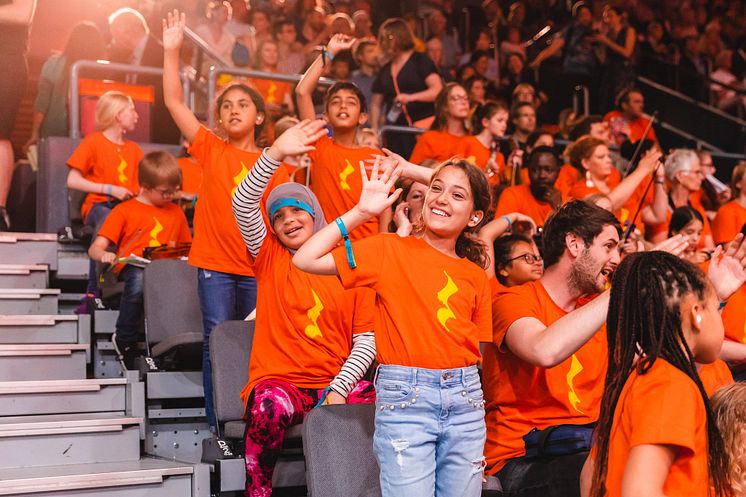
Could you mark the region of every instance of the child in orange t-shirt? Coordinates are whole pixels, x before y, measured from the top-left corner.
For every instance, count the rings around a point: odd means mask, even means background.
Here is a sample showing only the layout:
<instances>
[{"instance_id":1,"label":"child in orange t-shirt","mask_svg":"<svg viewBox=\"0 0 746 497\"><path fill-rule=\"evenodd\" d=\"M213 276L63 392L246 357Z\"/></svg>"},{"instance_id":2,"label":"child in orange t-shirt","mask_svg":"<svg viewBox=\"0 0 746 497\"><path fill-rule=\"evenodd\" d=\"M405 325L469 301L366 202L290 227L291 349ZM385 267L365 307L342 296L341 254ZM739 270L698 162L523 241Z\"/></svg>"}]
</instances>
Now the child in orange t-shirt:
<instances>
[{"instance_id":1,"label":"child in orange t-shirt","mask_svg":"<svg viewBox=\"0 0 746 497\"><path fill-rule=\"evenodd\" d=\"M501 174L505 167L505 159L502 153L498 150L499 146L498 141L505 135L509 113L507 108L499 102L489 101L482 105L478 105L472 117L472 135L465 137L460 141L456 150L456 155L467 159L485 172L491 185L498 184L501 180Z\"/></svg>"},{"instance_id":2,"label":"child in orange t-shirt","mask_svg":"<svg viewBox=\"0 0 746 497\"><path fill-rule=\"evenodd\" d=\"M433 159L439 162L444 161L458 154L461 143L467 136L467 121L470 111L468 93L460 84L451 82L445 85L436 98L435 103L435 119L429 130L420 135L409 159L411 163L420 164L426 159Z\"/></svg>"},{"instance_id":3,"label":"child in orange t-shirt","mask_svg":"<svg viewBox=\"0 0 746 497\"><path fill-rule=\"evenodd\" d=\"M338 275L345 288L372 287L377 293L376 345L378 361L374 447L380 467L380 484L383 497L426 495L475 497L481 494L485 430L482 392L477 366L480 361L479 342L489 340L491 321L489 284L483 268L486 262L483 244L471 235L481 223L489 206L489 189L484 173L465 160L448 161L434 172L424 201L422 230L407 238L394 234L381 234L350 244L346 232L391 206L402 190L391 191L403 165L378 173L381 161L377 158L369 180L363 169L363 191L357 206L317 233L297 251L292 262L301 269L310 273ZM334 248L344 238L344 246Z\"/></svg>"},{"instance_id":4,"label":"child in orange t-shirt","mask_svg":"<svg viewBox=\"0 0 746 497\"><path fill-rule=\"evenodd\" d=\"M93 239L95 239L100 227L115 205L124 200L131 198L138 189L137 165L144 154L137 144L125 138L126 132L134 130L138 117L133 101L129 96L117 91L110 91L103 94L96 103L96 126L99 131L86 136L66 163L70 168L67 179L68 189L78 190L87 193L81 211L83 221L93 228ZM95 262L89 266L89 276L87 292L89 299L97 289L95 273Z\"/></svg>"},{"instance_id":5,"label":"child in orange t-shirt","mask_svg":"<svg viewBox=\"0 0 746 497\"><path fill-rule=\"evenodd\" d=\"M312 161L310 185L321 205L328 222L348 211L357 203L362 189L362 183L357 171L359 162L372 159L374 155L381 154L378 149L358 145L357 136L358 130L367 120L367 105L364 94L353 82L337 82L326 92L324 117L328 122L332 131L332 139L323 135L308 154ZM340 52L351 48L356 39L340 34L332 36L323 54L319 55L304 74L296 89L300 119L315 119L316 115L312 101L312 97L326 64ZM351 239L356 240L370 236L379 232L379 222L377 218L372 218L350 233Z\"/></svg>"},{"instance_id":6,"label":"child in orange t-shirt","mask_svg":"<svg viewBox=\"0 0 746 497\"><path fill-rule=\"evenodd\" d=\"M234 84L225 89L217 99L217 110L220 124L227 137L226 142L204 127L183 102L179 71L179 51L182 44L185 21L184 15L174 10L163 23L164 69L163 79L165 104L184 137L191 144L189 152L203 168L203 180L195 207L194 228L194 240L189 256L189 263L198 268L198 284L204 331L203 356L203 381L208 422L212 428L216 427L212 390L211 365L209 354L209 336L215 325L227 320L244 319L256 307L256 282L245 246L232 215L231 199L235 190L260 155L260 149L255 142L265 120L264 102L256 91L244 85ZM270 181L270 189L288 179L286 169L279 169Z\"/></svg>"},{"instance_id":7,"label":"child in orange t-shirt","mask_svg":"<svg viewBox=\"0 0 746 497\"><path fill-rule=\"evenodd\" d=\"M746 497L746 458L743 450L746 445L746 383L736 383L724 387L715 392L711 399L711 404L716 423L723 439L725 451L728 455L729 460L728 475L728 497Z\"/></svg>"},{"instance_id":8,"label":"child in orange t-shirt","mask_svg":"<svg viewBox=\"0 0 746 497\"><path fill-rule=\"evenodd\" d=\"M720 261L712 261L710 271L711 285L703 273L693 265L671 254L655 252L629 254L617 269L612 286L607 324L609 364L597 432L591 495L614 497L624 495L728 496L728 458L695 363L708 364L718 360L723 338L723 328L717 299L732 292L733 281L725 287L717 275L729 272ZM728 277L743 282L743 276L732 273ZM738 258L743 258L746 248L741 247ZM726 256L736 254L733 247Z\"/></svg>"},{"instance_id":9,"label":"child in orange t-shirt","mask_svg":"<svg viewBox=\"0 0 746 497\"><path fill-rule=\"evenodd\" d=\"M168 152L151 152L142 159L138 167L138 175L140 186L139 195L114 207L104 223L89 250L90 259L106 264L118 264L114 268L124 285L116 327L112 340L119 355L126 365L131 366L131 359L140 352L135 349L143 312L143 268L128 264L123 266L117 263L119 258L126 258L132 254L142 257L144 248L178 244L191 241L191 236L183 211L171 200L181 185L182 177L177 161ZM116 252L108 251L111 245L116 246Z\"/></svg>"},{"instance_id":10,"label":"child in orange t-shirt","mask_svg":"<svg viewBox=\"0 0 746 497\"><path fill-rule=\"evenodd\" d=\"M712 233L714 241L717 244L730 242L742 228L746 223L746 163L742 162L735 166L732 173L733 199L718 209L717 214L712 223Z\"/></svg>"},{"instance_id":11,"label":"child in orange t-shirt","mask_svg":"<svg viewBox=\"0 0 746 497\"><path fill-rule=\"evenodd\" d=\"M374 293L368 289L345 290L337 278L304 273L291 264L292 254L315 232L327 225L315 195L307 187L294 183L281 184L270 193L266 203L271 229L269 233L260 208L263 192L282 159L309 151L309 145L327 133L322 120L312 122L305 121L289 129L263 153L239 186L233 198L233 211L247 247L258 283L256 324L249 367L249 381L241 393L244 402L247 421L245 448L247 475L247 495L270 495L274 467L287 428L302 422L307 412L321 401L327 404L373 402L374 392L372 383L360 380L375 359L375 342L373 333Z\"/></svg>"}]
</instances>

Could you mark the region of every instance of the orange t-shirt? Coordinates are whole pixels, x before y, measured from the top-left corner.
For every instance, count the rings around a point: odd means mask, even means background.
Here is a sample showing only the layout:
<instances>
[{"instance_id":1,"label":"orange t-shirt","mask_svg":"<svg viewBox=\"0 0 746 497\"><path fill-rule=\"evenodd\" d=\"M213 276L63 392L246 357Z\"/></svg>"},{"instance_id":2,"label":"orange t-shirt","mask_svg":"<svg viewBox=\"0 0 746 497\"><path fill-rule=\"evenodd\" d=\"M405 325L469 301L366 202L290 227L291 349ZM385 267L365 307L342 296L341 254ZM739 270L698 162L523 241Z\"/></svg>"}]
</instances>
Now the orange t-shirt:
<instances>
[{"instance_id":1,"label":"orange t-shirt","mask_svg":"<svg viewBox=\"0 0 746 497\"><path fill-rule=\"evenodd\" d=\"M200 190L203 178L203 173L202 168L198 162L192 157L182 157L177 160L182 173L182 185L181 189L183 192L195 194Z\"/></svg>"},{"instance_id":2,"label":"orange t-shirt","mask_svg":"<svg viewBox=\"0 0 746 497\"><path fill-rule=\"evenodd\" d=\"M717 215L712 224L712 233L715 244L731 242L746 223L746 209L736 200L732 200L718 209Z\"/></svg>"},{"instance_id":3,"label":"orange t-shirt","mask_svg":"<svg viewBox=\"0 0 746 497\"><path fill-rule=\"evenodd\" d=\"M138 176L138 165L144 154L140 148L135 142L127 140L121 145L112 142L101 132L94 132L85 137L67 161L69 167L79 170L85 179L97 183L124 187L136 195L139 191ZM110 200L107 195L95 193L88 193L82 206L81 212L84 220L85 220L93 204Z\"/></svg>"},{"instance_id":4,"label":"orange t-shirt","mask_svg":"<svg viewBox=\"0 0 746 497\"><path fill-rule=\"evenodd\" d=\"M204 269L245 276L253 276L246 247L235 222L232 210L232 194L260 156L258 152L249 152L241 150L225 142L204 127L201 127L189 149L189 153L202 165L203 179L195 209L194 224L194 240L189 256L189 264ZM270 191L278 185L287 182L289 178L284 168L279 168L270 181L263 197L265 201Z\"/></svg>"},{"instance_id":5,"label":"orange t-shirt","mask_svg":"<svg viewBox=\"0 0 746 497\"><path fill-rule=\"evenodd\" d=\"M705 240L705 236L712 235L712 230L704 208L698 198L698 196L692 195L690 198L690 205L700 213L704 221L703 226L702 236L700 240L699 247L704 247ZM669 204L666 220L664 223L646 226L646 232L653 237L663 235L667 235L673 211Z\"/></svg>"},{"instance_id":6,"label":"orange t-shirt","mask_svg":"<svg viewBox=\"0 0 746 497\"><path fill-rule=\"evenodd\" d=\"M286 100L286 96L291 93L292 89L291 85L289 83L269 80L251 79L248 80L248 84L259 92L263 98L266 104L271 104L280 106L284 104Z\"/></svg>"},{"instance_id":7,"label":"orange t-shirt","mask_svg":"<svg viewBox=\"0 0 746 497\"><path fill-rule=\"evenodd\" d=\"M734 379L730 370L725 362L719 359L712 363L701 365L698 372L706 393L710 397L721 387L734 383Z\"/></svg>"},{"instance_id":8,"label":"orange t-shirt","mask_svg":"<svg viewBox=\"0 0 746 497\"><path fill-rule=\"evenodd\" d=\"M192 240L187 221L183 212L176 204L170 203L160 207L144 204L135 197L114 207L102 226L98 234L117 246L119 256L124 257L134 254L142 257L144 248L165 245L174 245ZM116 270L120 270L123 265L119 265Z\"/></svg>"},{"instance_id":9,"label":"orange t-shirt","mask_svg":"<svg viewBox=\"0 0 746 497\"><path fill-rule=\"evenodd\" d=\"M626 121L628 122L630 134L629 139L630 142L635 143L641 139L650 121L646 118L641 116L633 121ZM603 120L610 123L614 120L618 119L622 119L626 120L619 111L614 110L605 115ZM650 127L647 135L647 139L658 142L654 127Z\"/></svg>"},{"instance_id":10,"label":"orange t-shirt","mask_svg":"<svg viewBox=\"0 0 746 497\"><path fill-rule=\"evenodd\" d=\"M532 218L537 226L543 226L547 218L553 211L551 204L537 200L531 193L529 185L525 184L506 188L501 194L498 203L495 214L495 218L514 212L519 212Z\"/></svg>"},{"instance_id":11,"label":"orange t-shirt","mask_svg":"<svg viewBox=\"0 0 746 497\"><path fill-rule=\"evenodd\" d=\"M479 341L489 341L491 328L490 287L484 270L468 260L450 257L440 252L421 239L414 237L402 238L395 234L380 234L351 244L358 267L350 270L344 246L338 247L332 252L342 284L347 288L368 286L376 291L376 338L377 358L380 363L432 369L445 369L471 366L481 361Z\"/></svg>"},{"instance_id":12,"label":"orange t-shirt","mask_svg":"<svg viewBox=\"0 0 746 497\"><path fill-rule=\"evenodd\" d=\"M709 495L707 433L706 411L701 395L695 383L682 372L660 357L645 375L639 375L636 369L631 373L622 390L614 415L609 442L608 465L606 483L607 497L621 496L621 484L630 451L634 446L647 444L672 446L678 449L678 454L670 469L663 488L663 493L670 496L685 497L701 497Z\"/></svg>"},{"instance_id":13,"label":"orange t-shirt","mask_svg":"<svg viewBox=\"0 0 746 497\"><path fill-rule=\"evenodd\" d=\"M353 334L374 331L374 292L365 288L345 290L337 277L315 275L303 272L292 264L292 254L269 233L263 243L253 265L258 285L256 324L249 367L249 381L240 394L245 405L253 388L260 380L281 379L302 388L325 388L338 373L351 351Z\"/></svg>"},{"instance_id":14,"label":"orange t-shirt","mask_svg":"<svg viewBox=\"0 0 746 497\"><path fill-rule=\"evenodd\" d=\"M372 159L374 155L382 153L378 150L368 147L352 148L341 146L328 137L322 137L315 144L316 149L309 152L309 156L313 162L311 169L311 188L317 197L324 212L325 219L329 223L354 207L359 200L362 189L362 179L360 173L360 162ZM349 237L353 240L358 240L370 236L379 232L379 224L377 218L373 218L351 232Z\"/></svg>"},{"instance_id":15,"label":"orange t-shirt","mask_svg":"<svg viewBox=\"0 0 746 497\"><path fill-rule=\"evenodd\" d=\"M441 162L449 159L459 153L460 144L467 136L457 136L445 131L426 131L420 135L410 157L409 161L416 164L419 164L426 159L432 159Z\"/></svg>"},{"instance_id":16,"label":"orange t-shirt","mask_svg":"<svg viewBox=\"0 0 746 497\"><path fill-rule=\"evenodd\" d=\"M723 309L721 315L724 327L726 339L740 343L746 343L746 285L742 285L728 300L727 304Z\"/></svg>"},{"instance_id":17,"label":"orange t-shirt","mask_svg":"<svg viewBox=\"0 0 746 497\"><path fill-rule=\"evenodd\" d=\"M493 342L485 347L483 373L486 408L487 437L485 447L488 474L496 474L509 459L525 455L523 436L534 428L542 429L561 424L587 424L598 420L607 362L607 344L605 327L601 327L595 335L572 356L557 366L547 369L534 366L514 355L503 343L508 329L518 318L533 317L548 326L568 314L553 302L540 280L507 289L493 299Z\"/></svg>"},{"instance_id":18,"label":"orange t-shirt","mask_svg":"<svg viewBox=\"0 0 746 497\"><path fill-rule=\"evenodd\" d=\"M486 170L488 164L491 156L491 152L489 148L484 146L475 136L467 136L459 141L456 151L456 155L463 157L468 161L483 170ZM505 169L505 158L501 152L495 151L495 161L500 172ZM499 182L500 178L499 174L494 174L488 177L489 184L495 184Z\"/></svg>"},{"instance_id":19,"label":"orange t-shirt","mask_svg":"<svg viewBox=\"0 0 746 497\"><path fill-rule=\"evenodd\" d=\"M564 164L560 169L557 179L555 182L555 186L562 194L564 198L569 198L571 189L580 179L580 172L575 167L570 164Z\"/></svg>"}]
</instances>

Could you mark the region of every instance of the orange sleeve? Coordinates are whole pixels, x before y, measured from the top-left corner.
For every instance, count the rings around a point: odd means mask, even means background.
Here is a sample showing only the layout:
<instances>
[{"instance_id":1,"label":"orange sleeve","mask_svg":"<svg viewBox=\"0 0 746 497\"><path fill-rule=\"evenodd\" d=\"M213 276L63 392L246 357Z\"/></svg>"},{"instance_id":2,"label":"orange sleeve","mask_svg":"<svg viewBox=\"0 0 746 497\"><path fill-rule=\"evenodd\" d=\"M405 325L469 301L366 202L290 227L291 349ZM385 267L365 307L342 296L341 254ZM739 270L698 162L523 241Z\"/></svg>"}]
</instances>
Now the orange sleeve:
<instances>
[{"instance_id":1,"label":"orange sleeve","mask_svg":"<svg viewBox=\"0 0 746 497\"><path fill-rule=\"evenodd\" d=\"M355 300L352 333L356 334L374 331L375 302L376 294L372 289L366 288L359 288L354 290L355 294Z\"/></svg>"},{"instance_id":2,"label":"orange sleeve","mask_svg":"<svg viewBox=\"0 0 746 497\"><path fill-rule=\"evenodd\" d=\"M742 226L737 226L737 219L734 212L726 207L727 205L720 207L715 218L712 223L712 230L713 238L715 243L725 243L730 241L733 239L734 233L737 234L740 230Z\"/></svg>"},{"instance_id":3,"label":"orange sleeve","mask_svg":"<svg viewBox=\"0 0 746 497\"><path fill-rule=\"evenodd\" d=\"M428 131L419 136L411 155L409 161L415 164L419 164L426 159L436 157L434 150L432 149L430 137L432 136L432 133Z\"/></svg>"},{"instance_id":4,"label":"orange sleeve","mask_svg":"<svg viewBox=\"0 0 746 497\"><path fill-rule=\"evenodd\" d=\"M82 173L84 177L88 175L93 167L92 159L93 151L92 136L84 139L75 150L68 160L67 165L71 168L78 170Z\"/></svg>"},{"instance_id":5,"label":"orange sleeve","mask_svg":"<svg viewBox=\"0 0 746 497\"><path fill-rule=\"evenodd\" d=\"M216 144L226 145L216 135L211 132L204 126L201 125L195 137L188 150L189 154L196 159L198 164L203 168Z\"/></svg>"},{"instance_id":6,"label":"orange sleeve","mask_svg":"<svg viewBox=\"0 0 746 497\"><path fill-rule=\"evenodd\" d=\"M124 236L124 228L125 220L124 209L117 206L110 212L99 231L97 236L101 236L107 239L113 244L118 245Z\"/></svg>"},{"instance_id":7,"label":"orange sleeve","mask_svg":"<svg viewBox=\"0 0 746 497\"><path fill-rule=\"evenodd\" d=\"M356 265L354 269L349 267L345 245L341 245L334 249L332 253L342 285L346 288L363 287L374 287L385 267L386 245L383 237L390 236L399 236L395 234L378 234L352 243L352 248Z\"/></svg>"},{"instance_id":8,"label":"orange sleeve","mask_svg":"<svg viewBox=\"0 0 746 497\"><path fill-rule=\"evenodd\" d=\"M186 243L192 241L192 236L185 216L183 212L179 208L179 223L180 225L178 239L178 243Z\"/></svg>"},{"instance_id":9,"label":"orange sleeve","mask_svg":"<svg viewBox=\"0 0 746 497\"><path fill-rule=\"evenodd\" d=\"M479 331L479 342L492 342L492 314L491 289L490 282L485 276L481 290L478 296L478 301L474 311L472 321L476 326Z\"/></svg>"},{"instance_id":10,"label":"orange sleeve","mask_svg":"<svg viewBox=\"0 0 746 497\"><path fill-rule=\"evenodd\" d=\"M520 200L517 191L510 187L505 189L500 196L495 213L495 218L514 212L520 211Z\"/></svg>"},{"instance_id":11,"label":"orange sleeve","mask_svg":"<svg viewBox=\"0 0 746 497\"><path fill-rule=\"evenodd\" d=\"M503 342L507 331L513 323L519 319L526 317L533 317L540 320L538 313L535 310L535 302L531 299L526 299L522 292L508 288L502 293L495 296L492 307L492 313L493 333L492 340L495 345L502 349Z\"/></svg>"},{"instance_id":12,"label":"orange sleeve","mask_svg":"<svg viewBox=\"0 0 746 497\"><path fill-rule=\"evenodd\" d=\"M701 409L702 398L694 382L678 374L672 374L667 374L643 375L636 378L637 385L632 386L633 391L630 406L630 414L634 428L631 434L630 447L644 444L661 445L673 445L693 454L695 447L695 435L697 427L697 410Z\"/></svg>"}]
</instances>

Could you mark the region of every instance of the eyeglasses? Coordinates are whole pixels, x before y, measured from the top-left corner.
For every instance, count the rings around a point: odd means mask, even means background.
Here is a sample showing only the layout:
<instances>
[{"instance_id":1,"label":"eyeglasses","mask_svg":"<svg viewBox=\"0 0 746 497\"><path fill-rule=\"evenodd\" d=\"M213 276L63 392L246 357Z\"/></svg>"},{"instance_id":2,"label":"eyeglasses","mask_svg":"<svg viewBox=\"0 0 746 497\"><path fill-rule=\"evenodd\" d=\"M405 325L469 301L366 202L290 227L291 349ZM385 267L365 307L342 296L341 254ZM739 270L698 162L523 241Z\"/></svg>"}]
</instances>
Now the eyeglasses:
<instances>
[{"instance_id":1,"label":"eyeglasses","mask_svg":"<svg viewBox=\"0 0 746 497\"><path fill-rule=\"evenodd\" d=\"M525 262L532 265L536 263L541 263L543 260L541 256L530 253L525 253L520 255L519 255L508 260L507 262L511 262L523 258Z\"/></svg>"},{"instance_id":2,"label":"eyeglasses","mask_svg":"<svg viewBox=\"0 0 746 497\"><path fill-rule=\"evenodd\" d=\"M701 170L694 170L696 171L691 170L687 170L685 171L681 171L686 174L690 174L702 177L704 177L707 175Z\"/></svg>"},{"instance_id":3,"label":"eyeglasses","mask_svg":"<svg viewBox=\"0 0 746 497\"><path fill-rule=\"evenodd\" d=\"M154 188L153 191L154 191L160 194L162 198L166 198L175 196L176 190L166 189L168 190Z\"/></svg>"}]
</instances>

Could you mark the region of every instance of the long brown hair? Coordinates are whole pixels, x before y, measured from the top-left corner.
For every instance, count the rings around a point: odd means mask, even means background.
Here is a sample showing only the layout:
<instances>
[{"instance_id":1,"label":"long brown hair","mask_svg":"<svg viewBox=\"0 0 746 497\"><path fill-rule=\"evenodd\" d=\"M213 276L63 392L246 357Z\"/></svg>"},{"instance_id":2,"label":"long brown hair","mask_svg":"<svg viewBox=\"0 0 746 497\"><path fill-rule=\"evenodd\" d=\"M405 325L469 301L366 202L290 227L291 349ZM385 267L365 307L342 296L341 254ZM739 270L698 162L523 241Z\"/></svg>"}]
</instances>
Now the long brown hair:
<instances>
[{"instance_id":1,"label":"long brown hair","mask_svg":"<svg viewBox=\"0 0 746 497\"><path fill-rule=\"evenodd\" d=\"M449 96L454 88L459 87L467 91L460 83L454 82L449 82L441 89L436 98L434 104L434 112L435 118L429 130L438 131L447 129L448 111ZM466 119L463 123L465 131L466 129Z\"/></svg>"}]
</instances>

